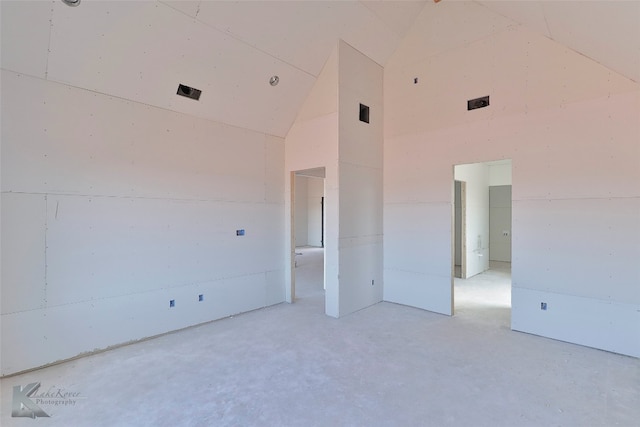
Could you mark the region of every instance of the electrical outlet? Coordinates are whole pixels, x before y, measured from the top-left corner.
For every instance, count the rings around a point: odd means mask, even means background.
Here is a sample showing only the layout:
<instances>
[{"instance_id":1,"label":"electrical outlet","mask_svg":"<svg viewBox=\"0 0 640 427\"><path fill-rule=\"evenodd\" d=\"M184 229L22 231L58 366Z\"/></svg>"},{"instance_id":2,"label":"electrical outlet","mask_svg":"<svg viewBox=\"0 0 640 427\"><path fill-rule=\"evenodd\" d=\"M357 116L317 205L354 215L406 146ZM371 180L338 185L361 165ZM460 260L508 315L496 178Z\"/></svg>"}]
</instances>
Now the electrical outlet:
<instances>
[{"instance_id":1,"label":"electrical outlet","mask_svg":"<svg viewBox=\"0 0 640 427\"><path fill-rule=\"evenodd\" d=\"M545 302L541 302L540 306L541 310L547 311L545 310L547 310L547 303Z\"/></svg>"},{"instance_id":2,"label":"electrical outlet","mask_svg":"<svg viewBox=\"0 0 640 427\"><path fill-rule=\"evenodd\" d=\"M198 297L198 301L200 302L204 301L204 296L203 294L199 294Z\"/></svg>"},{"instance_id":3,"label":"electrical outlet","mask_svg":"<svg viewBox=\"0 0 640 427\"><path fill-rule=\"evenodd\" d=\"M374 279L371 280L371 285L374 286Z\"/></svg>"},{"instance_id":4,"label":"electrical outlet","mask_svg":"<svg viewBox=\"0 0 640 427\"><path fill-rule=\"evenodd\" d=\"M170 300L169 303L170 308L175 307L175 300Z\"/></svg>"}]
</instances>

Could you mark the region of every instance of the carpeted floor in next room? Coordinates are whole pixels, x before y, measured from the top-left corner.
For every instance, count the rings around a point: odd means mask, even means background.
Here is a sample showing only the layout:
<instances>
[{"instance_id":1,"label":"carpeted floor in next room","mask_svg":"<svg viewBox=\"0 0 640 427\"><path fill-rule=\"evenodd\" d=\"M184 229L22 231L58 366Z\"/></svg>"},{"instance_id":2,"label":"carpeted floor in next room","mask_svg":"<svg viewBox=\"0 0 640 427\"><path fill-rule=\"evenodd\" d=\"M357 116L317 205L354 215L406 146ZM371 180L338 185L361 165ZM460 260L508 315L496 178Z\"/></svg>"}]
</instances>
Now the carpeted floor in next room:
<instances>
[{"instance_id":1,"label":"carpeted floor in next room","mask_svg":"<svg viewBox=\"0 0 640 427\"><path fill-rule=\"evenodd\" d=\"M466 281L455 280L456 316L449 317L390 303L381 303L337 320L324 315L322 280L322 249L298 248L297 303L269 307L32 372L1 379L1 426L424 426L640 426L640 360L509 330L509 272L508 263ZM45 406L51 418L11 418L12 387L39 381L45 389L53 386L80 393L73 406Z\"/></svg>"}]
</instances>

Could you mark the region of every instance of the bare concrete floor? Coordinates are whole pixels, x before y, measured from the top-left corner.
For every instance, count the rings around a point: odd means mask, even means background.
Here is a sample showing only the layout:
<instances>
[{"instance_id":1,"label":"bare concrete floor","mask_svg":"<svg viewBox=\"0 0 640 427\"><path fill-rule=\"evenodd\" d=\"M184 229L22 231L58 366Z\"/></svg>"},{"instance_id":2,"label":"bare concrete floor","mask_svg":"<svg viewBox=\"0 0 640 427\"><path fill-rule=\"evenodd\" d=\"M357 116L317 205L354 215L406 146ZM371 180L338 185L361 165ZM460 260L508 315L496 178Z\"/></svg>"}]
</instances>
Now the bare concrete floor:
<instances>
[{"instance_id":1,"label":"bare concrete floor","mask_svg":"<svg viewBox=\"0 0 640 427\"><path fill-rule=\"evenodd\" d=\"M297 261L298 300L294 305L282 304L167 335L158 338L2 380L1 426L624 426L640 426L640 360L509 330L509 309L499 285L483 297L478 297L492 275L509 278L508 271L491 271L456 284L456 316L449 317L389 303L381 303L338 320L323 315L322 251L305 249ZM42 391L54 387L81 393L73 406L41 406L51 417L34 419L10 417L12 387L40 381Z\"/></svg>"}]
</instances>

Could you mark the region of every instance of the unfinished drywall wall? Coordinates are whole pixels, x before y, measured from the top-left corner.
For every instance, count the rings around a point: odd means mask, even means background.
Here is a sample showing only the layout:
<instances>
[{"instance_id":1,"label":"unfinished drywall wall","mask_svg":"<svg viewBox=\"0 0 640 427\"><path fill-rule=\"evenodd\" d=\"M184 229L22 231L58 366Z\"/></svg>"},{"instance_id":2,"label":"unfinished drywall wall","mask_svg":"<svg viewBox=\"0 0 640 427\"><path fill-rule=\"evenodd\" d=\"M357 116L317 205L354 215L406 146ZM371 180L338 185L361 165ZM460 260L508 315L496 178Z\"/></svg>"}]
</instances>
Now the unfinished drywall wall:
<instances>
[{"instance_id":1,"label":"unfinished drywall wall","mask_svg":"<svg viewBox=\"0 0 640 427\"><path fill-rule=\"evenodd\" d=\"M339 214L340 312L341 316L381 301L383 292L382 273L383 229L382 214L383 210L382 193L383 109L383 71L382 67L341 40L339 47L339 154L340 208ZM360 120L361 104L369 108L369 124Z\"/></svg>"},{"instance_id":2,"label":"unfinished drywall wall","mask_svg":"<svg viewBox=\"0 0 640 427\"><path fill-rule=\"evenodd\" d=\"M466 256L466 279L489 269L489 165L482 163L477 164L456 165L454 173L455 180L466 182L466 216L465 220Z\"/></svg>"},{"instance_id":3,"label":"unfinished drywall wall","mask_svg":"<svg viewBox=\"0 0 640 427\"><path fill-rule=\"evenodd\" d=\"M2 69L2 308L2 375L9 374L122 343L132 341L284 301L284 221L283 139L123 100ZM239 229L245 230L245 236L235 236Z\"/></svg>"},{"instance_id":4,"label":"unfinished drywall wall","mask_svg":"<svg viewBox=\"0 0 640 427\"><path fill-rule=\"evenodd\" d=\"M452 199L451 166L500 159L513 159L512 329L640 357L640 268L634 260L640 259L640 147L640 87L636 83L550 40L531 33L516 24L486 10L465 14L467 9L483 8L475 3L462 6L441 2L431 15L421 14L385 70L385 213L385 299L451 315L451 247ZM441 46L426 45L431 30L426 23L433 19L451 22L458 37ZM490 107L466 112L466 100L490 94ZM547 302L547 310L541 310L541 302ZM473 29L462 24L473 21Z\"/></svg>"}]
</instances>

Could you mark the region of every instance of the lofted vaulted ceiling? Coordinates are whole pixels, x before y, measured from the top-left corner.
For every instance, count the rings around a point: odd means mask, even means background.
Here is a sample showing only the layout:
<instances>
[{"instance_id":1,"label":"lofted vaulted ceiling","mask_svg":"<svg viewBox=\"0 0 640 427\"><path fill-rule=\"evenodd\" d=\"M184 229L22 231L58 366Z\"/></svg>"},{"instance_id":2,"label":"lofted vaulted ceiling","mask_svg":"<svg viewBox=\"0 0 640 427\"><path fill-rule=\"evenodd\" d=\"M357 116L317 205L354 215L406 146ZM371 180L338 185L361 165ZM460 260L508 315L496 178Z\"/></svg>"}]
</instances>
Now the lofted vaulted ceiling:
<instances>
[{"instance_id":1,"label":"lofted vaulted ceiling","mask_svg":"<svg viewBox=\"0 0 640 427\"><path fill-rule=\"evenodd\" d=\"M1 1L2 68L104 94L279 136L286 134L338 39L342 39L384 66L413 25L433 25L433 40L425 42L425 49L441 51L478 40L502 28L523 25L570 48L635 81L640 83L640 1L472 1L444 0L436 4L431 0L401 1L378 0L364 1L110 1L82 0L78 7L69 7L60 0L38 1ZM202 90L200 102L177 96L176 89L180 83ZM495 28L479 28L475 31L460 31L474 27L474 15L483 14L482 22L495 22ZM279 75L280 83L275 87L268 84L271 75Z\"/></svg>"}]
</instances>

